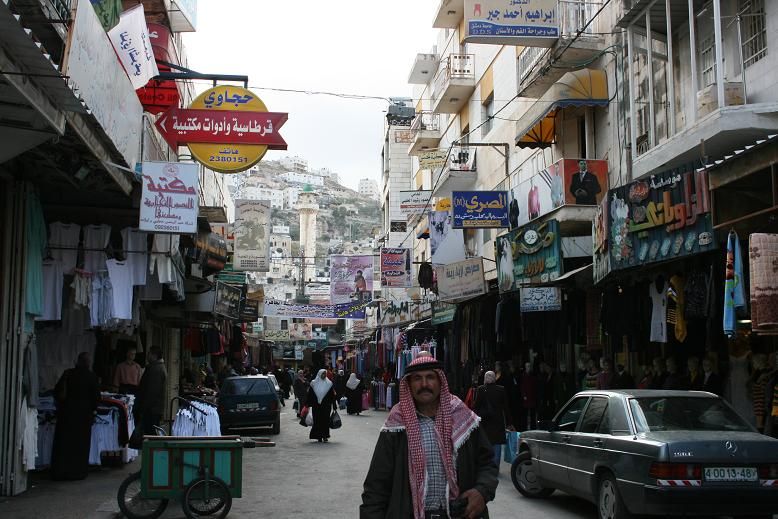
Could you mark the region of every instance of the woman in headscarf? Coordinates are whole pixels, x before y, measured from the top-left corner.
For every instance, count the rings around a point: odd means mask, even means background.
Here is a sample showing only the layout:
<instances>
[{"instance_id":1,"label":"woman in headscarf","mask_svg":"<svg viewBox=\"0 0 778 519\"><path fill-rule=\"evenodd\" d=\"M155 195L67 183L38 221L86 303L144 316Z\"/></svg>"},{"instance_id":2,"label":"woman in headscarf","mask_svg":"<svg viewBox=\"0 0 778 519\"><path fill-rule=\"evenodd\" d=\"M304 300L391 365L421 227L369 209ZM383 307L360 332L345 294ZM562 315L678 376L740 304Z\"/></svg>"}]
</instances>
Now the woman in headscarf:
<instances>
[{"instance_id":1,"label":"woman in headscarf","mask_svg":"<svg viewBox=\"0 0 778 519\"><path fill-rule=\"evenodd\" d=\"M306 401L306 405L313 414L313 425L310 432L309 438L318 440L320 442L327 442L330 436L330 407L333 411L337 411L337 402L332 381L327 377L327 373L324 369L320 369L315 377L311 382Z\"/></svg>"},{"instance_id":2,"label":"woman in headscarf","mask_svg":"<svg viewBox=\"0 0 778 519\"><path fill-rule=\"evenodd\" d=\"M361 380L357 378L356 374L352 372L350 375L348 380L345 385L345 392L347 399L347 413L350 415L355 414L360 415L362 408L362 396L363 386Z\"/></svg>"}]
</instances>

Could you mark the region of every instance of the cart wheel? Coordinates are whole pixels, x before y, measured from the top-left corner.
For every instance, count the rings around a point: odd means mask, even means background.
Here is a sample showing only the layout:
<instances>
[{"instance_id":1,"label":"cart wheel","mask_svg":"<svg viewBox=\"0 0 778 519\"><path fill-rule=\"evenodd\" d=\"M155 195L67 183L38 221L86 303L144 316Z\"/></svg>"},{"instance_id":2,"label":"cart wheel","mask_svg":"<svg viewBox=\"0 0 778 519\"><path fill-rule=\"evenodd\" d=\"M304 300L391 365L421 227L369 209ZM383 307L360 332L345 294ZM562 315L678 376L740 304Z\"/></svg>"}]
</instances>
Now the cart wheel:
<instances>
[{"instance_id":1,"label":"cart wheel","mask_svg":"<svg viewBox=\"0 0 778 519\"><path fill-rule=\"evenodd\" d=\"M119 507L124 516L130 519L155 519L161 516L167 507L168 499L146 499L140 496L141 490L140 471L129 475L123 482L118 489L117 498Z\"/></svg>"},{"instance_id":2,"label":"cart wheel","mask_svg":"<svg viewBox=\"0 0 778 519\"><path fill-rule=\"evenodd\" d=\"M201 477L194 480L188 485L184 492L182 500L182 508L187 518L192 519L214 515L218 519L224 519L228 514L231 508L232 501L232 497L226 484L219 479L215 478L206 479Z\"/></svg>"}]
</instances>

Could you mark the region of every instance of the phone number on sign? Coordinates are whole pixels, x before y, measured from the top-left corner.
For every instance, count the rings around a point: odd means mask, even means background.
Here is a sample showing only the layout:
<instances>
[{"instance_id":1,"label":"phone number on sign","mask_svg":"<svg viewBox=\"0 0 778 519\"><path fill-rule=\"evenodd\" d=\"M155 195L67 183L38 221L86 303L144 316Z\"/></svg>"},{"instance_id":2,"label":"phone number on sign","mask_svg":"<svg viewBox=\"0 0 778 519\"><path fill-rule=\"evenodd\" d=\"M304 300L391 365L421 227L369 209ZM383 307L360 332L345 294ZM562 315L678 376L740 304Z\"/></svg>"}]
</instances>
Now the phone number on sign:
<instances>
[{"instance_id":1,"label":"phone number on sign","mask_svg":"<svg viewBox=\"0 0 778 519\"><path fill-rule=\"evenodd\" d=\"M176 232L180 231L180 227L178 226L171 225L155 224L154 226L154 230L161 231L172 231Z\"/></svg>"},{"instance_id":2,"label":"phone number on sign","mask_svg":"<svg viewBox=\"0 0 778 519\"><path fill-rule=\"evenodd\" d=\"M244 157L224 156L211 155L209 158L209 162L225 162L244 163L248 163L248 158Z\"/></svg>"}]
</instances>

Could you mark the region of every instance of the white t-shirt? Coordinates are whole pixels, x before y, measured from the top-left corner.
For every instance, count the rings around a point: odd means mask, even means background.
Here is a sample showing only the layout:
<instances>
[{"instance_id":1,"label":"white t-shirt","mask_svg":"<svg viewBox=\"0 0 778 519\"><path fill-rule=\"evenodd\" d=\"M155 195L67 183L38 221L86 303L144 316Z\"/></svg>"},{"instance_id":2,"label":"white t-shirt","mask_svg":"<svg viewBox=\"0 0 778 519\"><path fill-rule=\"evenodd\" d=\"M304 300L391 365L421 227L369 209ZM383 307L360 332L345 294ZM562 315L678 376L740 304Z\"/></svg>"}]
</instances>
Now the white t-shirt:
<instances>
[{"instance_id":1,"label":"white t-shirt","mask_svg":"<svg viewBox=\"0 0 778 519\"><path fill-rule=\"evenodd\" d=\"M42 321L61 321L63 281L64 283L62 263L56 260L47 260L42 263L43 275L42 279L43 305L43 311L42 315L36 317L35 320Z\"/></svg>"},{"instance_id":2,"label":"white t-shirt","mask_svg":"<svg viewBox=\"0 0 778 519\"><path fill-rule=\"evenodd\" d=\"M107 257L104 251L109 242L111 231L110 225L89 225L84 227L84 270L95 274L97 271L106 269L106 261Z\"/></svg>"},{"instance_id":3,"label":"white t-shirt","mask_svg":"<svg viewBox=\"0 0 778 519\"><path fill-rule=\"evenodd\" d=\"M156 270L160 284L174 283L176 279L173 270L174 267L171 258L172 254L178 254L180 236L176 234L164 234L156 233L154 237L152 248L151 260L149 264L149 272L154 273L156 264Z\"/></svg>"},{"instance_id":4,"label":"white t-shirt","mask_svg":"<svg viewBox=\"0 0 778 519\"><path fill-rule=\"evenodd\" d=\"M133 289L131 267L129 263L112 259L106 262L112 287L112 294L113 308L112 317L117 319L132 320L132 315Z\"/></svg>"},{"instance_id":5,"label":"white t-shirt","mask_svg":"<svg viewBox=\"0 0 778 519\"><path fill-rule=\"evenodd\" d=\"M78 247L80 239L80 233L81 229L80 225L60 222L54 222L49 225L49 245L52 258L61 262L62 268L64 274L71 274L77 265Z\"/></svg>"},{"instance_id":6,"label":"white t-shirt","mask_svg":"<svg viewBox=\"0 0 778 519\"><path fill-rule=\"evenodd\" d=\"M667 343L667 291L668 285L666 281L659 292L656 288L656 283L652 282L649 288L649 292L652 303L651 328L650 341L654 342Z\"/></svg>"},{"instance_id":7,"label":"white t-shirt","mask_svg":"<svg viewBox=\"0 0 778 519\"><path fill-rule=\"evenodd\" d=\"M121 232L126 261L130 264L133 285L145 285L147 275L148 253L139 251L147 251L147 233L136 228L126 227Z\"/></svg>"}]
</instances>

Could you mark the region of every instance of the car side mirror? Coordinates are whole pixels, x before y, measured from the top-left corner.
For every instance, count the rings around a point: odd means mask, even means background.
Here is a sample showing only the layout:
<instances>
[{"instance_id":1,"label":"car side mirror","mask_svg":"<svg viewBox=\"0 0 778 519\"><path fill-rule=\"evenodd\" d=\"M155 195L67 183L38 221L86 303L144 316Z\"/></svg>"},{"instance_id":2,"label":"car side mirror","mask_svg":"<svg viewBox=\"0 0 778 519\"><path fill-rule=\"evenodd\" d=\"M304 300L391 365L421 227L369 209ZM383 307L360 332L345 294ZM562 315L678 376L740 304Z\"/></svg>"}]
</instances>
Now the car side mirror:
<instances>
[{"instance_id":1,"label":"car side mirror","mask_svg":"<svg viewBox=\"0 0 778 519\"><path fill-rule=\"evenodd\" d=\"M556 429L556 425L554 421L552 420L542 420L538 422L538 429L541 430L552 432Z\"/></svg>"}]
</instances>

